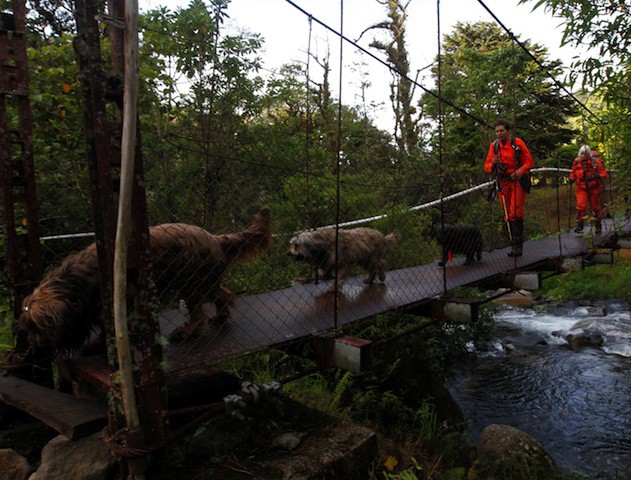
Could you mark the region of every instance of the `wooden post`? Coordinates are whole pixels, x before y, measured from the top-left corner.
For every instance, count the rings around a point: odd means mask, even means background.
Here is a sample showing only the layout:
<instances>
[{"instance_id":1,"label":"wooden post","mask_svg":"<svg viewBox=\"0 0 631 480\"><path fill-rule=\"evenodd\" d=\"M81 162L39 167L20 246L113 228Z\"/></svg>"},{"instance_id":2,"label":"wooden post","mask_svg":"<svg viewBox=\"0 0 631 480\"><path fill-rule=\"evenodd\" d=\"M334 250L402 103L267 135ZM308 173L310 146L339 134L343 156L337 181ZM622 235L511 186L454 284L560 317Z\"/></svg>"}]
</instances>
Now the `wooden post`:
<instances>
[{"instance_id":1,"label":"wooden post","mask_svg":"<svg viewBox=\"0 0 631 480\"><path fill-rule=\"evenodd\" d=\"M123 125L121 149L121 175L114 259L114 321L121 386L123 408L128 429L133 432L139 432L140 424L134 387L133 364L129 341L127 314L127 258L131 227L131 208L134 178L134 169L137 127L138 60L138 5L136 0L125 0L125 70L123 112ZM139 480L144 479L144 473L134 471L132 477Z\"/></svg>"}]
</instances>

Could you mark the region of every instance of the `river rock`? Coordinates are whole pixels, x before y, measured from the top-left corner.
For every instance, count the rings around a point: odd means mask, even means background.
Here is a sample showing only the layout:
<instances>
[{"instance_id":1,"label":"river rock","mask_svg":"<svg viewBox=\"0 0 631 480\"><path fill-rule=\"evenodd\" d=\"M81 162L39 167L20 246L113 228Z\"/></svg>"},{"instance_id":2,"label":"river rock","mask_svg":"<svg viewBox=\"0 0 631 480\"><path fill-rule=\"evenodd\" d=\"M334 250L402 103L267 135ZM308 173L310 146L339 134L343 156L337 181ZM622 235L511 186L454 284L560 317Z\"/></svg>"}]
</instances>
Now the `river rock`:
<instances>
[{"instance_id":1,"label":"river rock","mask_svg":"<svg viewBox=\"0 0 631 480\"><path fill-rule=\"evenodd\" d=\"M91 436L72 441L64 436L60 435L52 439L42 450L41 463L37 470L28 480L107 480L113 478L113 474L117 468L113 454L105 445L98 433Z\"/></svg>"},{"instance_id":2,"label":"river rock","mask_svg":"<svg viewBox=\"0 0 631 480\"><path fill-rule=\"evenodd\" d=\"M585 347L594 347L598 348L602 346L604 342L604 336L598 332L588 331L573 334L569 334L565 337L568 344L572 350L576 350Z\"/></svg>"},{"instance_id":3,"label":"river rock","mask_svg":"<svg viewBox=\"0 0 631 480\"><path fill-rule=\"evenodd\" d=\"M29 462L24 457L14 450L10 449L0 449L0 480L25 480L30 470Z\"/></svg>"},{"instance_id":4,"label":"river rock","mask_svg":"<svg viewBox=\"0 0 631 480\"><path fill-rule=\"evenodd\" d=\"M597 316L607 316L608 311L606 307L594 306L590 306L586 308L588 315Z\"/></svg>"},{"instance_id":5,"label":"river rock","mask_svg":"<svg viewBox=\"0 0 631 480\"><path fill-rule=\"evenodd\" d=\"M535 301L532 293L526 290L521 289L516 291L512 291L506 288L501 288L503 289L498 289L495 293L495 295L502 295L492 301L496 303L500 303L512 306L525 306L529 307L534 305Z\"/></svg>"},{"instance_id":6,"label":"river rock","mask_svg":"<svg viewBox=\"0 0 631 480\"><path fill-rule=\"evenodd\" d=\"M481 432L477 444L477 459L474 466L478 479L515 480L548 480L560 478L560 471L551 457L536 440L527 434L509 425L492 424L488 426Z\"/></svg>"}]
</instances>

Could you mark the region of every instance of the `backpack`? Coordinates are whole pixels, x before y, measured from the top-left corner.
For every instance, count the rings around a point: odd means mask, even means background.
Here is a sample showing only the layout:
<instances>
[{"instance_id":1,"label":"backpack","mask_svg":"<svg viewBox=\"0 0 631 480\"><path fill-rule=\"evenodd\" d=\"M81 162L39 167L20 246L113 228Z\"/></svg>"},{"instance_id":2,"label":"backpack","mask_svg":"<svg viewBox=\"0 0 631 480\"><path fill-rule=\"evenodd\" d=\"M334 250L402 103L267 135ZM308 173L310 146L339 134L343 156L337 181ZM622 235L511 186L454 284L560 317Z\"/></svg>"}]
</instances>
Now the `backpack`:
<instances>
[{"instance_id":1,"label":"backpack","mask_svg":"<svg viewBox=\"0 0 631 480\"><path fill-rule=\"evenodd\" d=\"M510 142L512 147L514 151L514 159L517 165L520 166L521 148L516 145L515 137L510 136ZM529 175L523 175L519 181L525 193L530 193L532 183ZM497 138L494 142L494 152L496 155L499 151L500 145L500 140Z\"/></svg>"}]
</instances>

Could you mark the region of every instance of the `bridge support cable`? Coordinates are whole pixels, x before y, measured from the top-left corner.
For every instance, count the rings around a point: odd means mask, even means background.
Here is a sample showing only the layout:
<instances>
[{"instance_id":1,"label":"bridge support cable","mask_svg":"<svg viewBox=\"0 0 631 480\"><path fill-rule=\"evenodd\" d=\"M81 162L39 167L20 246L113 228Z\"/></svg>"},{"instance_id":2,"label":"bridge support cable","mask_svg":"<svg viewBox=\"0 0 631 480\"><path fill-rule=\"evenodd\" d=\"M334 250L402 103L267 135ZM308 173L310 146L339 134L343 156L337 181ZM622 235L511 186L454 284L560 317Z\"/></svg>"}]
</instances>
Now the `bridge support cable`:
<instances>
[{"instance_id":1,"label":"bridge support cable","mask_svg":"<svg viewBox=\"0 0 631 480\"><path fill-rule=\"evenodd\" d=\"M439 160L440 182L440 211L441 231L440 236L445 230L445 216L444 205L445 177L443 157L444 127L444 104L442 94L442 62L441 39L440 16L440 0L436 0L437 16L437 40L438 74L437 78L438 100L438 124L439 150L438 154ZM447 295L447 279L446 262L442 261L443 294Z\"/></svg>"},{"instance_id":2,"label":"bridge support cable","mask_svg":"<svg viewBox=\"0 0 631 480\"><path fill-rule=\"evenodd\" d=\"M478 2L493 18L500 26L521 48L537 65L547 73L549 78L563 91L587 112L601 123L603 121L561 83L552 74L549 69L542 64L526 47L523 43L519 41L510 29L506 27L486 4L482 0L478 0Z\"/></svg>"},{"instance_id":3,"label":"bridge support cable","mask_svg":"<svg viewBox=\"0 0 631 480\"><path fill-rule=\"evenodd\" d=\"M557 175L555 185L556 183L556 189L557 211L557 229L558 233L557 235L558 239L559 251L559 257L562 257L562 249L561 226L561 213L560 190L560 179ZM557 157L557 170L561 169L560 168L560 157ZM571 184L570 189L571 191ZM569 220L568 223L569 226Z\"/></svg>"},{"instance_id":4,"label":"bridge support cable","mask_svg":"<svg viewBox=\"0 0 631 480\"><path fill-rule=\"evenodd\" d=\"M306 123L305 130L305 163L306 201L306 205L307 223L311 229L314 227L313 209L313 201L311 195L311 165L310 158L311 140L310 133L312 124L312 120L310 98L310 73L311 47L313 31L312 30L313 24L311 15L308 19L309 25L309 29L307 51L307 57L305 71L305 106L306 112L305 119Z\"/></svg>"},{"instance_id":5,"label":"bridge support cable","mask_svg":"<svg viewBox=\"0 0 631 480\"><path fill-rule=\"evenodd\" d=\"M325 23L313 16L294 2L291 0L284 0L303 14L310 17L321 26L340 38L344 41L352 45L358 50L384 66L397 75L401 76L413 84L421 89L426 93L439 100L438 95L420 84L415 80L401 72L360 45L352 40L345 37L342 33L337 31ZM455 109L457 111L481 125L491 128L486 122L452 103L447 100L443 99L444 103Z\"/></svg>"},{"instance_id":6,"label":"bridge support cable","mask_svg":"<svg viewBox=\"0 0 631 480\"><path fill-rule=\"evenodd\" d=\"M336 209L335 214L336 222L335 227L336 231L335 240L335 277L334 281L335 291L334 314L334 326L337 330L338 324L339 294L338 274L339 262L339 250L340 204L341 199L340 190L341 168L342 118L342 98L343 76L343 51L344 39L343 35L344 17L344 0L340 1L340 31L339 35L340 41L339 64L339 87L338 114L337 137L336 166Z\"/></svg>"}]
</instances>

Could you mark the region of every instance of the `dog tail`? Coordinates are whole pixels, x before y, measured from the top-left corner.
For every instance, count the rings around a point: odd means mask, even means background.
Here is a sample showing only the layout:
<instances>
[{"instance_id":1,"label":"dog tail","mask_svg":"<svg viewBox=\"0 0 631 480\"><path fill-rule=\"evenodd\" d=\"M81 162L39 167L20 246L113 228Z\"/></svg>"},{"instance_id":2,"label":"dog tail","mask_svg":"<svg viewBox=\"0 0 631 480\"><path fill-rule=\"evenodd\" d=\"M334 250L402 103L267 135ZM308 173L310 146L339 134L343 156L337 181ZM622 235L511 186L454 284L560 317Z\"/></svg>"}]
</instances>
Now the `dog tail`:
<instances>
[{"instance_id":1,"label":"dog tail","mask_svg":"<svg viewBox=\"0 0 631 480\"><path fill-rule=\"evenodd\" d=\"M397 246L401 239L401 234L396 230L384 237L387 250L389 251L393 251Z\"/></svg>"},{"instance_id":2,"label":"dog tail","mask_svg":"<svg viewBox=\"0 0 631 480\"><path fill-rule=\"evenodd\" d=\"M270 207L265 204L255 216L250 226L244 231L238 233L219 235L219 242L226 256L234 262L243 262L253 258L269 249L272 242L272 215Z\"/></svg>"}]
</instances>

